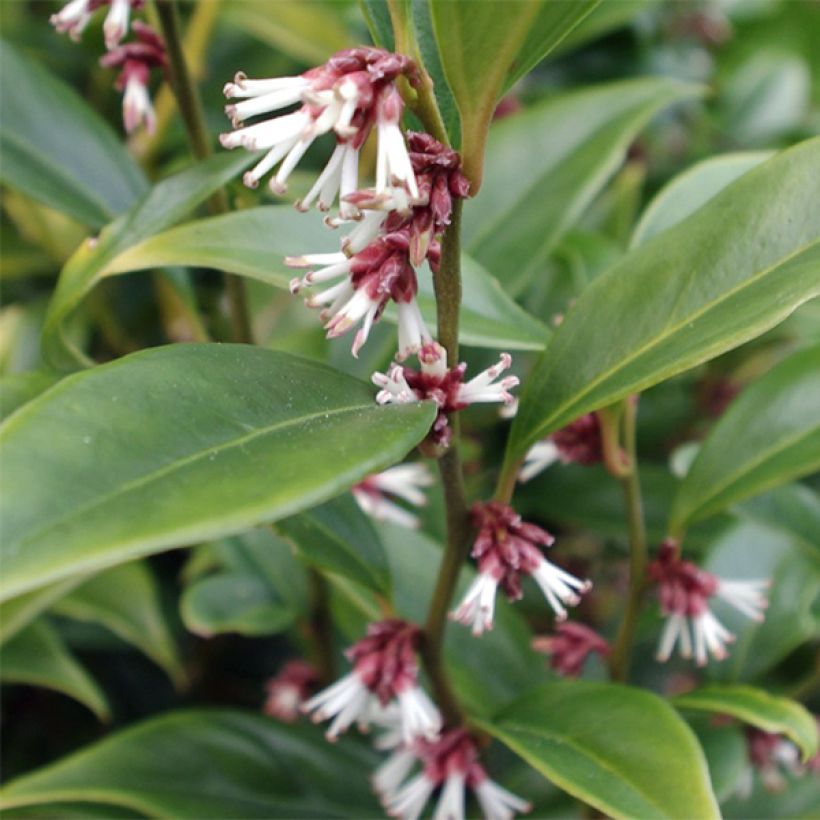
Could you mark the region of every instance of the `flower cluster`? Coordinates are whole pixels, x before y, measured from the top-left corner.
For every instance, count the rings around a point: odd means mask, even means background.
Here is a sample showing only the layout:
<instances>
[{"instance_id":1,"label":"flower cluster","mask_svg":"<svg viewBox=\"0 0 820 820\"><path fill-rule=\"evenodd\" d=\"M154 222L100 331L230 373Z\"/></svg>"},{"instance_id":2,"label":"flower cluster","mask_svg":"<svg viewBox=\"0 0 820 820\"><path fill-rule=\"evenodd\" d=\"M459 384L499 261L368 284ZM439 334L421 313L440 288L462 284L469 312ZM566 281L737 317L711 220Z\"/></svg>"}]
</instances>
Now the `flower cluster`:
<instances>
[{"instance_id":1,"label":"flower cluster","mask_svg":"<svg viewBox=\"0 0 820 820\"><path fill-rule=\"evenodd\" d=\"M609 643L595 631L581 623L566 621L556 626L554 635L535 637L532 642L533 650L549 655L551 668L565 677L576 677L580 675L587 657L592 653L596 653L603 657L609 656L610 650Z\"/></svg>"},{"instance_id":2,"label":"flower cluster","mask_svg":"<svg viewBox=\"0 0 820 820\"><path fill-rule=\"evenodd\" d=\"M121 69L114 86L117 90L123 92L123 118L125 129L129 134L141 125L151 134L155 127L155 116L148 89L152 69L163 69L167 66L164 42L151 27L139 20L130 25L137 39L123 44L123 39L128 33L131 13L142 9L145 0L72 0L58 13L51 16L50 20L58 32L66 33L77 42L96 10L104 6L110 6L102 27L107 52L99 61L103 67Z\"/></svg>"},{"instance_id":3,"label":"flower cluster","mask_svg":"<svg viewBox=\"0 0 820 820\"><path fill-rule=\"evenodd\" d=\"M589 413L533 445L527 453L519 475L519 482L527 482L557 461L567 464L574 463L590 465L602 462L603 452L600 424L597 413Z\"/></svg>"},{"instance_id":4,"label":"flower cluster","mask_svg":"<svg viewBox=\"0 0 820 820\"><path fill-rule=\"evenodd\" d=\"M388 521L413 529L418 528L419 518L396 503L392 498L398 498L418 507L426 505L426 499L423 489L432 485L434 479L425 464L419 463L405 463L368 477L352 487L353 496L363 511L377 520Z\"/></svg>"},{"instance_id":5,"label":"flower cluster","mask_svg":"<svg viewBox=\"0 0 820 820\"><path fill-rule=\"evenodd\" d=\"M315 722L333 718L327 733L328 740L333 740L355 722L364 730L392 704L397 704L402 739L408 743L417 738L433 739L438 736L441 726L441 719L436 708L417 682L418 668L416 653L420 632L418 627L399 619L390 619L369 624L366 636L348 649L345 656L353 663L353 671L303 704L302 711L312 714Z\"/></svg>"},{"instance_id":6,"label":"flower cluster","mask_svg":"<svg viewBox=\"0 0 820 820\"><path fill-rule=\"evenodd\" d=\"M731 581L722 579L679 557L677 541L669 539L661 545L657 557L648 567L649 577L658 587L661 610L667 619L656 656L661 663L668 660L675 645L679 643L681 656L688 659L693 655L698 666L706 665L710 656L719 661L728 656L726 644L734 641L734 635L722 625L709 608L709 599L719 597L754 621L762 621L767 604L765 592L769 585L768 580Z\"/></svg>"},{"instance_id":7,"label":"flower cluster","mask_svg":"<svg viewBox=\"0 0 820 820\"><path fill-rule=\"evenodd\" d=\"M464 728L446 731L435 741L421 741L400 745L373 775L372 783L388 814L406 820L417 820L436 788L441 790L434 817L449 820L463 820L465 816L465 792L468 787L478 800L485 818L489 820L508 820L517 812L527 812L531 808L529 804L491 780L478 759L478 751L474 741ZM406 779L417 762L423 769L411 779Z\"/></svg>"},{"instance_id":8,"label":"flower cluster","mask_svg":"<svg viewBox=\"0 0 820 820\"><path fill-rule=\"evenodd\" d=\"M266 685L267 696L263 708L265 713L286 723L292 723L298 718L302 704L306 701L311 691L319 681L319 675L316 669L304 660L296 659L286 663L277 675L270 679Z\"/></svg>"},{"instance_id":9,"label":"flower cluster","mask_svg":"<svg viewBox=\"0 0 820 820\"><path fill-rule=\"evenodd\" d=\"M474 504L471 512L473 524L478 531L471 554L477 560L479 573L460 604L451 617L458 622L472 627L473 634L477 636L492 628L497 587L501 586L510 601L522 598L521 575L531 575L539 586L559 620L565 619L567 615L565 607L580 603L580 595L591 588L591 582L579 579L545 559L541 547L549 547L554 541L553 536L538 526L523 522L521 518L511 507L496 501Z\"/></svg>"},{"instance_id":10,"label":"flower cluster","mask_svg":"<svg viewBox=\"0 0 820 820\"><path fill-rule=\"evenodd\" d=\"M448 370L446 350L436 342L428 342L417 352L420 365L418 370L394 362L386 374L374 373L371 380L381 389L375 398L379 404L394 403L409 403L427 400L433 400L438 408L438 414L430 433L430 438L435 444L445 447L449 445L452 435L447 416L472 404L486 402L512 402L514 397L508 392L520 382L516 376L508 376L498 381L499 376L511 366L511 356L503 354L498 362L465 383L466 364L462 363Z\"/></svg>"}]
</instances>

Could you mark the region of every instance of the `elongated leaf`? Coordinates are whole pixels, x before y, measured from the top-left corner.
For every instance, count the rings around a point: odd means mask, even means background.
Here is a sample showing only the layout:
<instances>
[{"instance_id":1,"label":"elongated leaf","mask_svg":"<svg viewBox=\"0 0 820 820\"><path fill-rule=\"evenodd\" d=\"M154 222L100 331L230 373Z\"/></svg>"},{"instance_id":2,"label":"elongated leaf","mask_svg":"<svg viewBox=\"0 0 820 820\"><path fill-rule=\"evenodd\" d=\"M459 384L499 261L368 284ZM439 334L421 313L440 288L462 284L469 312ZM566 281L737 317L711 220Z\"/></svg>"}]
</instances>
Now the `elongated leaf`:
<instances>
[{"instance_id":1,"label":"elongated leaf","mask_svg":"<svg viewBox=\"0 0 820 820\"><path fill-rule=\"evenodd\" d=\"M82 224L98 228L126 209L148 188L144 176L120 140L109 127L71 87L52 75L38 63L28 58L7 42L0 44L0 155L0 179L3 183L79 220Z\"/></svg>"},{"instance_id":2,"label":"elongated leaf","mask_svg":"<svg viewBox=\"0 0 820 820\"><path fill-rule=\"evenodd\" d=\"M792 355L744 390L712 430L700 449L677 493L670 517L670 531L679 532L690 523L716 513L735 502L820 469L820 344Z\"/></svg>"},{"instance_id":3,"label":"elongated leaf","mask_svg":"<svg viewBox=\"0 0 820 820\"><path fill-rule=\"evenodd\" d=\"M391 20L386 0L360 0L359 4L375 44L390 51L395 51L395 46Z\"/></svg>"},{"instance_id":4,"label":"elongated leaf","mask_svg":"<svg viewBox=\"0 0 820 820\"><path fill-rule=\"evenodd\" d=\"M126 641L134 645L163 668L177 685L184 684L185 676L174 640L162 608L156 583L147 565L141 562L132 562L108 570L83 583L67 595L56 600L53 611L70 618L99 624L106 627Z\"/></svg>"},{"instance_id":5,"label":"elongated leaf","mask_svg":"<svg viewBox=\"0 0 820 820\"><path fill-rule=\"evenodd\" d=\"M107 264L128 248L177 222L252 161L254 157L246 155L221 155L194 166L162 181L154 187L126 213L104 229L98 238L89 240L81 245L64 267L48 310L43 336L43 354L56 369L76 369L78 364L91 364L64 334L64 322L87 294L105 274Z\"/></svg>"},{"instance_id":6,"label":"elongated leaf","mask_svg":"<svg viewBox=\"0 0 820 820\"><path fill-rule=\"evenodd\" d=\"M511 434L507 457L511 461L521 456L531 443L588 411L605 406L733 348L773 327L801 304L820 293L820 213L813 205L820 178L820 138L799 144L744 175L683 222L632 251L589 286L566 316L528 381Z\"/></svg>"},{"instance_id":7,"label":"elongated leaf","mask_svg":"<svg viewBox=\"0 0 820 820\"><path fill-rule=\"evenodd\" d=\"M749 759L747 742L742 728L737 725L714 725L709 715L702 714L697 716L687 717L687 721L695 733L709 765L710 778L716 798L721 803L734 793L742 776L749 769Z\"/></svg>"},{"instance_id":8,"label":"elongated leaf","mask_svg":"<svg viewBox=\"0 0 820 820\"><path fill-rule=\"evenodd\" d=\"M88 672L78 663L57 633L44 619L33 622L17 634L3 646L0 679L5 683L19 683L45 687L61 692L86 706L101 720L108 720L109 711L105 696Z\"/></svg>"},{"instance_id":9,"label":"elongated leaf","mask_svg":"<svg viewBox=\"0 0 820 820\"><path fill-rule=\"evenodd\" d=\"M153 236L110 259L101 275L107 276L139 269L175 265L211 267L250 277L280 287L287 287L295 272L284 264L285 256L316 252L330 252L339 250L339 236L323 228L317 215L300 214L289 206L275 206L247 210L223 216L195 221ZM463 267L463 293L461 339L464 343L482 347L517 349L542 349L548 334L546 326L524 311L503 292L496 281L477 263L465 257ZM419 303L425 318L432 327L435 323L435 302L429 270L425 267L419 273ZM388 317L395 321L394 313L388 310Z\"/></svg>"},{"instance_id":10,"label":"elongated leaf","mask_svg":"<svg viewBox=\"0 0 820 820\"><path fill-rule=\"evenodd\" d=\"M716 818L720 816L711 788L705 759L691 730L665 701L649 692L620 685L576 681L547 684L534 689L505 709L492 721L480 725L555 784L613 818Z\"/></svg>"},{"instance_id":11,"label":"elongated leaf","mask_svg":"<svg viewBox=\"0 0 820 820\"><path fill-rule=\"evenodd\" d=\"M515 293L541 271L556 242L569 229L623 161L628 146L652 116L667 105L700 95L701 88L660 77L618 82L563 94L495 125L488 141L484 182L481 195L465 206L464 248L500 280L509 292Z\"/></svg>"},{"instance_id":12,"label":"elongated leaf","mask_svg":"<svg viewBox=\"0 0 820 820\"><path fill-rule=\"evenodd\" d=\"M801 704L789 699L772 695L763 690L748 686L720 686L712 685L675 697L672 702L677 708L704 711L731 716L767 732L786 735L800 748L804 761L818 753L818 730L814 718Z\"/></svg>"},{"instance_id":13,"label":"elongated leaf","mask_svg":"<svg viewBox=\"0 0 820 820\"><path fill-rule=\"evenodd\" d=\"M17 373L6 376L0 379L0 419L4 419L18 408L38 395L58 381L62 374L36 370L23 373Z\"/></svg>"},{"instance_id":14,"label":"elongated leaf","mask_svg":"<svg viewBox=\"0 0 820 820\"><path fill-rule=\"evenodd\" d=\"M84 580L83 576L73 576L13 598L0 604L0 644L4 643L15 635L49 607L62 597L66 595Z\"/></svg>"},{"instance_id":15,"label":"elongated leaf","mask_svg":"<svg viewBox=\"0 0 820 820\"><path fill-rule=\"evenodd\" d=\"M181 613L186 626L195 633L206 636L224 632L237 632L244 635L263 635L277 632L291 625L306 605L307 591L303 568L293 556L291 547L267 528L263 528L207 545L208 553L219 568L216 573L195 577L182 596Z\"/></svg>"},{"instance_id":16,"label":"elongated leaf","mask_svg":"<svg viewBox=\"0 0 820 820\"><path fill-rule=\"evenodd\" d=\"M444 72L460 113L462 138L461 147L465 170L473 185L473 194L477 193L481 183L484 148L488 127L497 101L505 87L528 71L543 57L594 8L598 0L580 0L574 3L555 3L536 0L517 0L505 3L476 0L462 0L456 3L445 0L429 0L433 25Z\"/></svg>"},{"instance_id":17,"label":"elongated leaf","mask_svg":"<svg viewBox=\"0 0 820 820\"><path fill-rule=\"evenodd\" d=\"M278 522L276 528L295 544L300 555L308 562L320 569L342 575L374 591L383 593L388 590L390 581L385 552L377 533L367 516L361 511L351 496L343 496L292 517Z\"/></svg>"},{"instance_id":18,"label":"elongated leaf","mask_svg":"<svg viewBox=\"0 0 820 820\"><path fill-rule=\"evenodd\" d=\"M654 198L646 208L633 232L630 246L635 247L686 218L727 186L753 168L772 157L773 151L732 153L710 158L699 163L672 179Z\"/></svg>"},{"instance_id":19,"label":"elongated leaf","mask_svg":"<svg viewBox=\"0 0 820 820\"><path fill-rule=\"evenodd\" d=\"M371 387L317 364L285 354L239 345L177 345L144 351L70 377L17 412L0 429L4 458L1 510L4 528L2 600L77 573L99 570L146 554L246 530L255 524L289 515L337 494L365 476L400 460L428 431L435 413L433 405L377 407Z\"/></svg>"},{"instance_id":20,"label":"elongated leaf","mask_svg":"<svg viewBox=\"0 0 820 820\"><path fill-rule=\"evenodd\" d=\"M327 744L318 728L306 725L287 726L263 716L235 711L180 711L164 715L118 733L37 772L16 779L0 790L0 806L6 811L23 806L75 801L107 804L132 809L150 817L203 818L259 818L375 817L379 812L367 785L367 773L375 762L370 751L354 743Z\"/></svg>"}]
</instances>

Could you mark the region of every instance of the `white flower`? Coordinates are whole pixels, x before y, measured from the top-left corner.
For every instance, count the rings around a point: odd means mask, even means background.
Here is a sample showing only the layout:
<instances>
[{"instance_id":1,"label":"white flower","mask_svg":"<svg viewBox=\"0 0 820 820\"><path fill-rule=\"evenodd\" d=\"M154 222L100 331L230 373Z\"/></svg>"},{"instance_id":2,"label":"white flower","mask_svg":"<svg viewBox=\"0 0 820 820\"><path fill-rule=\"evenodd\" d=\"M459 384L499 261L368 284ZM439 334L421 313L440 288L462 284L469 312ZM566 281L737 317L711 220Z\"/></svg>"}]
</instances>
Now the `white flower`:
<instances>
[{"instance_id":1,"label":"white flower","mask_svg":"<svg viewBox=\"0 0 820 820\"><path fill-rule=\"evenodd\" d=\"M131 0L111 0L110 9L105 19L103 26L104 37L106 48L110 50L116 47L125 35L128 30L131 4Z\"/></svg>"},{"instance_id":2,"label":"white flower","mask_svg":"<svg viewBox=\"0 0 820 820\"><path fill-rule=\"evenodd\" d=\"M463 820L465 816L465 793L466 777L464 773L455 770L446 777L432 820Z\"/></svg>"},{"instance_id":3,"label":"white flower","mask_svg":"<svg viewBox=\"0 0 820 820\"><path fill-rule=\"evenodd\" d=\"M424 506L427 500L421 488L429 487L434 481L426 465L419 462L399 465L369 477L352 488L353 495L362 510L376 519L388 521L410 528L417 528L419 522L417 517L392 501L389 496L396 496L416 506Z\"/></svg>"},{"instance_id":4,"label":"white flower","mask_svg":"<svg viewBox=\"0 0 820 820\"><path fill-rule=\"evenodd\" d=\"M154 133L156 121L154 110L146 84L138 74L133 74L127 79L123 100L123 119L126 132L131 133L142 124L150 135Z\"/></svg>"},{"instance_id":5,"label":"white flower","mask_svg":"<svg viewBox=\"0 0 820 820\"><path fill-rule=\"evenodd\" d=\"M551 439L547 438L534 444L525 455L524 462L520 470L518 477L519 482L523 483L529 481L559 459L559 452L557 447Z\"/></svg>"},{"instance_id":6,"label":"white flower","mask_svg":"<svg viewBox=\"0 0 820 820\"><path fill-rule=\"evenodd\" d=\"M406 187L412 200L418 199L419 193L413 169L403 135L399 126L403 105L401 98L395 87L387 87L382 93L377 109L377 126L378 142L376 172L376 192L380 193L399 185Z\"/></svg>"},{"instance_id":7,"label":"white flower","mask_svg":"<svg viewBox=\"0 0 820 820\"><path fill-rule=\"evenodd\" d=\"M357 673L353 671L303 704L302 710L307 713L313 713L312 720L317 723L333 717L332 722L326 733L327 740L334 741L355 722L362 722L373 706L376 699L363 683Z\"/></svg>"},{"instance_id":8,"label":"white flower","mask_svg":"<svg viewBox=\"0 0 820 820\"><path fill-rule=\"evenodd\" d=\"M515 376L509 376L496 383L497 377L511 366L512 358L508 353L502 353L499 362L483 371L469 381L461 385L458 390L457 399L459 403L470 404L484 402L501 402L508 404L514 402L514 397L508 391L519 384L519 379Z\"/></svg>"},{"instance_id":9,"label":"white flower","mask_svg":"<svg viewBox=\"0 0 820 820\"><path fill-rule=\"evenodd\" d=\"M770 580L746 580L742 581L719 579L715 595L728 603L752 620L761 623L764 619L764 613L769 604L765 593L771 586Z\"/></svg>"},{"instance_id":10,"label":"white flower","mask_svg":"<svg viewBox=\"0 0 820 820\"><path fill-rule=\"evenodd\" d=\"M485 820L511 820L516 813L528 813L532 807L530 803L515 795L488 778L486 778L472 788L482 809Z\"/></svg>"},{"instance_id":11,"label":"white flower","mask_svg":"<svg viewBox=\"0 0 820 820\"><path fill-rule=\"evenodd\" d=\"M543 592L549 604L554 611L558 620L566 620L567 612L563 605L574 606L580 602L580 593L585 593L593 586L589 580L582 580L561 569L547 560L543 558L531 572L532 576Z\"/></svg>"},{"instance_id":12,"label":"white flower","mask_svg":"<svg viewBox=\"0 0 820 820\"><path fill-rule=\"evenodd\" d=\"M386 796L384 803L385 809L388 815L406 820L418 820L426 804L437 785L422 773L412 779L400 789Z\"/></svg>"},{"instance_id":13,"label":"white flower","mask_svg":"<svg viewBox=\"0 0 820 820\"><path fill-rule=\"evenodd\" d=\"M72 0L57 13L50 16L50 23L61 33L68 33L72 40L78 41L83 31L87 26L93 13L89 10L90 0Z\"/></svg>"},{"instance_id":14,"label":"white flower","mask_svg":"<svg viewBox=\"0 0 820 820\"><path fill-rule=\"evenodd\" d=\"M456 610L450 614L451 619L472 628L472 635L478 636L493 628L495 599L498 585L498 581L491 573L479 573L473 582Z\"/></svg>"},{"instance_id":15,"label":"white flower","mask_svg":"<svg viewBox=\"0 0 820 820\"><path fill-rule=\"evenodd\" d=\"M371 777L371 782L374 789L383 800L390 800L395 797L401 785L412 769L417 759L416 755L409 747L403 746L394 750L375 771Z\"/></svg>"}]
</instances>

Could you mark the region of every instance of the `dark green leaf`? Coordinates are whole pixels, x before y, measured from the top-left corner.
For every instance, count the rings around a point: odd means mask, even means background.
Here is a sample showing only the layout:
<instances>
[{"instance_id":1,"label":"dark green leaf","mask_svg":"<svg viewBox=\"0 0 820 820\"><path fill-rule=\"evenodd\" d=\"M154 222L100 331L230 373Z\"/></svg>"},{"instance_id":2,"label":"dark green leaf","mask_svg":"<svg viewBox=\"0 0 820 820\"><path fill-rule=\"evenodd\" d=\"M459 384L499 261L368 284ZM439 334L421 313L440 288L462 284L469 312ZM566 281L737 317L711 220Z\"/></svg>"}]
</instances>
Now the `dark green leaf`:
<instances>
[{"instance_id":1,"label":"dark green leaf","mask_svg":"<svg viewBox=\"0 0 820 820\"><path fill-rule=\"evenodd\" d=\"M734 685L722 686L712 685L675 697L672 702L677 708L729 715L766 732L786 735L801 749L803 760L807 760L818 753L818 731L814 717L800 704L790 699L774 696L763 690L748 686Z\"/></svg>"},{"instance_id":2,"label":"dark green leaf","mask_svg":"<svg viewBox=\"0 0 820 820\"><path fill-rule=\"evenodd\" d=\"M705 758L691 730L664 700L646 691L620 685L567 681L540 686L523 696L482 727L567 792L614 818L718 818L720 813L711 789Z\"/></svg>"},{"instance_id":3,"label":"dark green leaf","mask_svg":"<svg viewBox=\"0 0 820 820\"><path fill-rule=\"evenodd\" d=\"M322 366L285 354L239 345L178 345L145 351L69 377L9 418L0 429L4 460L1 508L4 524L2 600L74 574L99 570L151 553L242 531L255 524L290 515L333 496L366 476L400 460L428 431L436 410L429 404L378 407L371 387Z\"/></svg>"},{"instance_id":4,"label":"dark green leaf","mask_svg":"<svg viewBox=\"0 0 820 820\"><path fill-rule=\"evenodd\" d=\"M3 646L0 679L5 683L18 683L44 687L56 690L84 704L101 720L108 720L109 711L105 696L88 672L78 663L57 633L44 619L30 623Z\"/></svg>"},{"instance_id":5,"label":"dark green leaf","mask_svg":"<svg viewBox=\"0 0 820 820\"><path fill-rule=\"evenodd\" d=\"M688 722L695 733L707 759L712 784L717 799L721 803L734 792L740 779L750 766L746 739L741 728L736 725L714 725L709 715L694 716Z\"/></svg>"},{"instance_id":6,"label":"dark green leaf","mask_svg":"<svg viewBox=\"0 0 820 820\"><path fill-rule=\"evenodd\" d=\"M0 178L3 183L71 216L92 228L98 228L126 209L147 187L144 176L120 140L109 127L70 86L53 76L37 62L31 60L6 41L0 44L0 75L2 82L0 93Z\"/></svg>"},{"instance_id":7,"label":"dark green leaf","mask_svg":"<svg viewBox=\"0 0 820 820\"><path fill-rule=\"evenodd\" d=\"M163 611L156 583L147 565L141 562L132 562L108 570L83 583L64 597L58 598L52 609L59 614L77 620L99 624L109 629L125 641L134 645L163 668L179 687L186 681L175 642Z\"/></svg>"},{"instance_id":8,"label":"dark green leaf","mask_svg":"<svg viewBox=\"0 0 820 820\"><path fill-rule=\"evenodd\" d=\"M56 369L76 369L78 364L89 365L89 361L65 335L64 322L88 293L106 273L110 262L130 247L173 225L254 160L253 156L243 152L239 155L221 155L196 165L162 181L155 186L125 214L102 230L99 236L83 243L65 265L50 304L43 334L43 354Z\"/></svg>"},{"instance_id":9,"label":"dark green leaf","mask_svg":"<svg viewBox=\"0 0 820 820\"><path fill-rule=\"evenodd\" d=\"M0 807L7 811L23 806L69 801L107 804L129 808L151 817L198 818L309 818L374 817L379 813L368 787L367 774L374 764L373 755L354 743L327 744L317 727L303 725L287 726L262 716L239 711L212 711L173 712L120 732L35 773L18 778L0 790Z\"/></svg>"},{"instance_id":10,"label":"dark green leaf","mask_svg":"<svg viewBox=\"0 0 820 820\"><path fill-rule=\"evenodd\" d=\"M660 77L618 82L563 94L496 124L488 140L486 165L481 195L464 207L464 247L499 279L509 292L516 293L541 272L555 243L571 227L623 161L627 148L650 118L663 107L701 94L701 88Z\"/></svg>"},{"instance_id":11,"label":"dark green leaf","mask_svg":"<svg viewBox=\"0 0 820 820\"><path fill-rule=\"evenodd\" d=\"M277 529L296 546L299 554L309 563L322 570L343 575L369 589L382 593L388 592L390 580L384 548L369 518L361 511L350 495L338 498L277 523Z\"/></svg>"},{"instance_id":12,"label":"dark green leaf","mask_svg":"<svg viewBox=\"0 0 820 820\"><path fill-rule=\"evenodd\" d=\"M814 207L815 192L820 184L820 138L799 144L744 175L684 221L631 252L587 288L565 318L528 381L511 434L507 455L509 463L522 456L531 443L591 410L606 406L733 348L773 327L801 304L820 292L820 210Z\"/></svg>"},{"instance_id":13,"label":"dark green leaf","mask_svg":"<svg viewBox=\"0 0 820 820\"><path fill-rule=\"evenodd\" d=\"M670 516L669 528L672 533L680 532L690 523L721 511L731 504L820 469L820 345L792 355L744 390L714 427L700 449L677 493Z\"/></svg>"}]
</instances>

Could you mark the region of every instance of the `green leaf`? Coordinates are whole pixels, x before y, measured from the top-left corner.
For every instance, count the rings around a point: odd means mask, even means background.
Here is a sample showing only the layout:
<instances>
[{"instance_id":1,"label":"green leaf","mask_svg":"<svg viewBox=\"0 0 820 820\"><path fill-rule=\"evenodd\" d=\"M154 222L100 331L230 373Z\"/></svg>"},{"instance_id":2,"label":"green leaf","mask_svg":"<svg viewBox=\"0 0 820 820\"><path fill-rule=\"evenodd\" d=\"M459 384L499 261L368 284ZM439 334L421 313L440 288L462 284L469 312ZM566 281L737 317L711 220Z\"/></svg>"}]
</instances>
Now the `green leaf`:
<instances>
[{"instance_id":1,"label":"green leaf","mask_svg":"<svg viewBox=\"0 0 820 820\"><path fill-rule=\"evenodd\" d=\"M0 420L4 419L18 408L32 399L57 382L62 375L46 371L35 370L22 373L11 374L0 379Z\"/></svg>"},{"instance_id":2,"label":"green leaf","mask_svg":"<svg viewBox=\"0 0 820 820\"><path fill-rule=\"evenodd\" d=\"M69 696L86 706L101 720L109 720L109 711L105 696L88 672L78 663L57 633L46 620L39 620L31 623L3 646L0 679L5 683L25 684L50 688Z\"/></svg>"},{"instance_id":3,"label":"green leaf","mask_svg":"<svg viewBox=\"0 0 820 820\"><path fill-rule=\"evenodd\" d=\"M687 720L695 734L707 760L713 789L717 800L721 803L734 793L742 776L749 767L749 761L747 741L741 728L736 725L714 725L709 715L701 714Z\"/></svg>"},{"instance_id":4,"label":"green leaf","mask_svg":"<svg viewBox=\"0 0 820 820\"><path fill-rule=\"evenodd\" d=\"M217 573L196 577L187 587L181 599L181 615L189 630L204 636L226 632L237 632L244 635L265 635L281 631L291 625L305 606L307 591L303 568L293 556L290 546L265 527L207 545L217 567Z\"/></svg>"},{"instance_id":5,"label":"green leaf","mask_svg":"<svg viewBox=\"0 0 820 820\"><path fill-rule=\"evenodd\" d=\"M244 152L239 155L219 155L185 170L157 184L125 214L102 230L98 238L92 238L83 243L68 261L62 271L48 310L43 335L43 355L56 369L76 369L78 364L87 365L92 364L65 335L64 323L82 300L106 273L106 265L130 247L177 222L254 160L253 156Z\"/></svg>"},{"instance_id":6,"label":"green leaf","mask_svg":"<svg viewBox=\"0 0 820 820\"><path fill-rule=\"evenodd\" d=\"M52 75L36 61L30 59L6 41L0 44L0 155L0 180L6 185L71 216L90 227L100 227L130 206L147 188L144 176L132 157L104 120L68 85Z\"/></svg>"},{"instance_id":7,"label":"green leaf","mask_svg":"<svg viewBox=\"0 0 820 820\"><path fill-rule=\"evenodd\" d=\"M543 57L594 8L598 0L580 0L574 3L544 2L540 0L518 0L514 3L484 2L480 0L461 0L457 3L446 0L428 0L443 70L460 113L462 138L461 149L465 171L473 185L473 194L477 193L481 183L484 148L490 121L497 101L505 88L528 71Z\"/></svg>"},{"instance_id":8,"label":"green leaf","mask_svg":"<svg viewBox=\"0 0 820 820\"><path fill-rule=\"evenodd\" d=\"M241 345L194 344L151 349L69 377L10 417L0 428L4 459L0 512L4 524L2 600L77 573L97 571L148 554L242 531L253 525L289 515L334 496L367 475L397 462L428 432L436 411L432 404L378 407L371 387L320 365L285 354Z\"/></svg>"},{"instance_id":9,"label":"green leaf","mask_svg":"<svg viewBox=\"0 0 820 820\"><path fill-rule=\"evenodd\" d=\"M514 294L542 272L549 255L559 238L572 226L624 160L627 148L652 116L666 106L702 94L702 88L662 77L618 82L566 93L495 124L488 140L486 164L481 195L467 203L464 213L464 248L483 264Z\"/></svg>"},{"instance_id":10,"label":"green leaf","mask_svg":"<svg viewBox=\"0 0 820 820\"><path fill-rule=\"evenodd\" d=\"M669 521L670 532L679 533L690 523L714 514L734 503L820 469L820 344L791 355L749 386L735 399L704 441L676 495Z\"/></svg>"},{"instance_id":11,"label":"green leaf","mask_svg":"<svg viewBox=\"0 0 820 820\"><path fill-rule=\"evenodd\" d=\"M107 276L146 268L179 265L216 268L249 277L285 289L295 273L283 263L285 256L316 252L331 252L339 249L339 236L322 228L319 216L315 214L301 214L288 205L257 208L191 222L151 237L111 259L100 275ZM527 313L503 292L498 283L477 263L465 257L463 267L463 293L460 338L466 344L483 347L534 350L542 350L549 331L543 324ZM419 304L426 320L432 327L435 323L435 302L430 270L425 266L419 273ZM388 318L395 320L395 312L388 310Z\"/></svg>"},{"instance_id":12,"label":"green leaf","mask_svg":"<svg viewBox=\"0 0 820 820\"><path fill-rule=\"evenodd\" d=\"M350 495L338 498L277 523L276 528L295 545L300 556L316 568L341 575L367 588L380 593L388 592L390 578L384 548L370 520L360 509Z\"/></svg>"},{"instance_id":13,"label":"green leaf","mask_svg":"<svg viewBox=\"0 0 820 820\"><path fill-rule=\"evenodd\" d=\"M634 230L631 241L631 247L635 247L685 219L730 184L747 172L774 156L772 151L738 152L712 157L696 164L670 181L653 199L646 208Z\"/></svg>"},{"instance_id":14,"label":"green leaf","mask_svg":"<svg viewBox=\"0 0 820 820\"><path fill-rule=\"evenodd\" d=\"M59 599L68 593L84 580L84 576L74 576L37 589L3 602L0 606L0 644L4 643L16 634Z\"/></svg>"},{"instance_id":15,"label":"green leaf","mask_svg":"<svg viewBox=\"0 0 820 820\"><path fill-rule=\"evenodd\" d=\"M798 144L743 176L681 223L624 256L623 260L596 279L584 292L566 316L528 381L513 426L507 453L508 464L523 455L530 444L584 414L642 390L735 347L771 328L804 302L820 293L820 210L813 206L820 179L820 138Z\"/></svg>"},{"instance_id":16,"label":"green leaf","mask_svg":"<svg viewBox=\"0 0 820 820\"><path fill-rule=\"evenodd\" d=\"M375 763L372 752L355 743L327 744L319 728L307 725L287 726L263 716L236 711L213 710L170 713L121 731L36 772L15 779L0 790L0 807L7 811L23 806L78 801L128 807L150 817L200 818L357 818L377 816L378 810L368 786L367 773Z\"/></svg>"},{"instance_id":17,"label":"green leaf","mask_svg":"<svg viewBox=\"0 0 820 820\"><path fill-rule=\"evenodd\" d=\"M178 687L185 683L185 675L174 639L163 611L158 588L148 566L142 562L132 562L108 570L84 582L66 596L58 598L52 609L57 613L72 619L100 624L139 649L164 669Z\"/></svg>"},{"instance_id":18,"label":"green leaf","mask_svg":"<svg viewBox=\"0 0 820 820\"><path fill-rule=\"evenodd\" d=\"M359 4L375 45L391 51L395 50L394 38L391 20L386 0L360 0Z\"/></svg>"},{"instance_id":19,"label":"green leaf","mask_svg":"<svg viewBox=\"0 0 820 820\"><path fill-rule=\"evenodd\" d=\"M711 788L705 758L691 730L665 701L649 692L617 684L601 684L579 681L565 681L538 686L505 709L493 720L479 725L561 788L607 815L616 818L716 818L720 816Z\"/></svg>"},{"instance_id":20,"label":"green leaf","mask_svg":"<svg viewBox=\"0 0 820 820\"><path fill-rule=\"evenodd\" d=\"M814 718L801 704L786 698L772 695L761 689L742 685L726 686L712 685L675 697L672 702L678 709L689 709L731 716L766 732L785 735L801 749L804 762L818 753L818 729Z\"/></svg>"}]
</instances>

